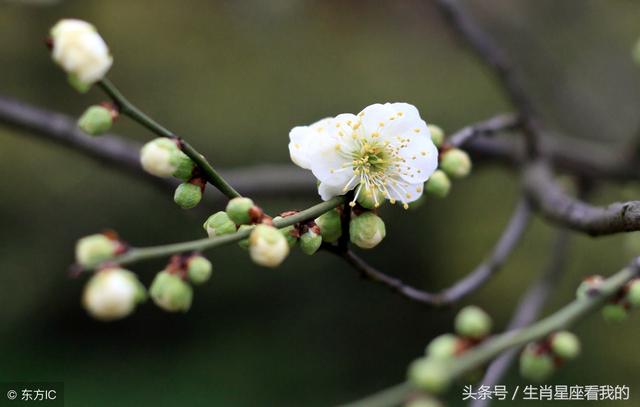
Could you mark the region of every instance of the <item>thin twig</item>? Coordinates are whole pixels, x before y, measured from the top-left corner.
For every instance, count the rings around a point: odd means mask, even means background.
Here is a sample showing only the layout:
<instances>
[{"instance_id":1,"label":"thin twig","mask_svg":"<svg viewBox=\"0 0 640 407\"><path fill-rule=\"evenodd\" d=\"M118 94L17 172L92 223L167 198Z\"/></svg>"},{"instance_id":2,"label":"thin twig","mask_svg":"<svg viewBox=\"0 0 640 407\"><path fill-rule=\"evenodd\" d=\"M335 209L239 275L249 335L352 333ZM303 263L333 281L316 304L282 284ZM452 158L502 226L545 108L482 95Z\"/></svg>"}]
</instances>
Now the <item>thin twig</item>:
<instances>
[{"instance_id":1,"label":"thin twig","mask_svg":"<svg viewBox=\"0 0 640 407\"><path fill-rule=\"evenodd\" d=\"M486 120L472 124L461 129L450 135L447 141L450 146L457 147L461 147L476 137L492 135L496 133L518 129L522 123L516 115L510 114L503 114L501 115L497 115Z\"/></svg>"},{"instance_id":2,"label":"thin twig","mask_svg":"<svg viewBox=\"0 0 640 407\"><path fill-rule=\"evenodd\" d=\"M528 202L522 198L517 205L509 222L494 249L488 258L465 277L450 287L434 294L411 286L399 279L388 275L371 266L364 260L351 251L343 249L339 246L328 245L322 246L328 251L342 258L366 279L386 286L394 292L412 301L435 307L447 306L457 302L481 287L500 269L508 257L518 244L530 220L531 211Z\"/></svg>"},{"instance_id":3,"label":"thin twig","mask_svg":"<svg viewBox=\"0 0 640 407\"><path fill-rule=\"evenodd\" d=\"M567 251L569 246L570 234L567 229L560 229L553 241L549 263L537 282L527 290L515 311L506 331L510 331L522 328L534 322L542 311L545 304L564 272L568 258ZM520 348L514 347L503 353L490 364L480 384L491 387L498 384L517 356ZM490 399L477 399L470 403L470 407L487 407L490 403Z\"/></svg>"}]
</instances>

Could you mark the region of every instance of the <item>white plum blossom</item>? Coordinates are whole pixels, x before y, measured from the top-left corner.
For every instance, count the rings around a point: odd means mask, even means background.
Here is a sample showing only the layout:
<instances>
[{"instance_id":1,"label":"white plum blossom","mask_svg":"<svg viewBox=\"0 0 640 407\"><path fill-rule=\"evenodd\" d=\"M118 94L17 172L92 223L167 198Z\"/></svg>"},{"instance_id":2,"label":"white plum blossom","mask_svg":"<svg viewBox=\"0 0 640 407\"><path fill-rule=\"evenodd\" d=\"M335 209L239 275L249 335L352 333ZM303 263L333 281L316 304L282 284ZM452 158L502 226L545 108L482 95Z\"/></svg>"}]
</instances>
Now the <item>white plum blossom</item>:
<instances>
[{"instance_id":1,"label":"white plum blossom","mask_svg":"<svg viewBox=\"0 0 640 407\"><path fill-rule=\"evenodd\" d=\"M74 19L62 19L51 30L51 36L53 41L52 58L69 74L74 76L77 80L86 85L90 85L102 79L111 66L113 61L108 48L106 44L93 25L85 21Z\"/></svg>"},{"instance_id":2,"label":"white plum blossom","mask_svg":"<svg viewBox=\"0 0 640 407\"><path fill-rule=\"evenodd\" d=\"M383 196L392 203L401 202L405 208L422 195L424 183L436 169L438 164L438 151L431 139L429 128L414 105L404 103L371 104L358 114L341 114L333 118L326 118L308 126L301 126L291 129L289 149L292 161L300 167L310 170L319 181L318 190L322 199L326 200L355 189L355 197L351 203L353 207L360 192L364 189L372 192L372 197Z\"/></svg>"},{"instance_id":3,"label":"white plum blossom","mask_svg":"<svg viewBox=\"0 0 640 407\"><path fill-rule=\"evenodd\" d=\"M141 299L141 290L143 289L140 283L133 273L127 270L116 268L102 270L96 273L89 281L84 289L83 300L83 304L87 311L94 317L101 320L113 320L122 318L132 313L136 305Z\"/></svg>"}]
</instances>

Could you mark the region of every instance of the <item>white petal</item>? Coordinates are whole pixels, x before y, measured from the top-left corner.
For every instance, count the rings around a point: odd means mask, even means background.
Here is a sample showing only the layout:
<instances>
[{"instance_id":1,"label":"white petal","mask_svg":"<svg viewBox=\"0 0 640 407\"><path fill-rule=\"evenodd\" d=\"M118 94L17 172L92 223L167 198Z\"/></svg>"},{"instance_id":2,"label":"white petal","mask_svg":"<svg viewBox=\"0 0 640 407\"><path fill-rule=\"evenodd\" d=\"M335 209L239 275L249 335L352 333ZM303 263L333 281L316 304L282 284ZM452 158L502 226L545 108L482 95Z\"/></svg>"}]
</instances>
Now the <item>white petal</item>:
<instances>
[{"instance_id":1,"label":"white petal","mask_svg":"<svg viewBox=\"0 0 640 407\"><path fill-rule=\"evenodd\" d=\"M399 202L408 203L412 202L418 199L422 196L423 192L423 183L416 183L414 184L405 182L401 180L397 180L394 182L390 180L387 184L387 188L391 199L393 199Z\"/></svg>"},{"instance_id":2,"label":"white petal","mask_svg":"<svg viewBox=\"0 0 640 407\"><path fill-rule=\"evenodd\" d=\"M309 139L312 134L312 132L309 126L299 126L293 128L290 132L290 138L289 149L291 160L297 165L305 169L310 169L309 154Z\"/></svg>"},{"instance_id":3,"label":"white petal","mask_svg":"<svg viewBox=\"0 0 640 407\"><path fill-rule=\"evenodd\" d=\"M400 174L405 181L412 183L425 182L437 168L438 164L438 150L431 140L430 133L425 123L419 127L420 132L416 133L412 130L399 136L404 140L405 147L400 150L399 154L404 160Z\"/></svg>"},{"instance_id":4,"label":"white petal","mask_svg":"<svg viewBox=\"0 0 640 407\"><path fill-rule=\"evenodd\" d=\"M326 201L336 196L344 194L343 189L342 191L342 186L334 186L324 183L320 183L318 186L318 190L320 197L321 195L322 200Z\"/></svg>"},{"instance_id":5,"label":"white petal","mask_svg":"<svg viewBox=\"0 0 640 407\"><path fill-rule=\"evenodd\" d=\"M389 105L375 104L368 106L358 114L366 135L369 136L376 132L381 133L384 131L384 127L389 124L389 119L396 114L390 107Z\"/></svg>"}]
</instances>

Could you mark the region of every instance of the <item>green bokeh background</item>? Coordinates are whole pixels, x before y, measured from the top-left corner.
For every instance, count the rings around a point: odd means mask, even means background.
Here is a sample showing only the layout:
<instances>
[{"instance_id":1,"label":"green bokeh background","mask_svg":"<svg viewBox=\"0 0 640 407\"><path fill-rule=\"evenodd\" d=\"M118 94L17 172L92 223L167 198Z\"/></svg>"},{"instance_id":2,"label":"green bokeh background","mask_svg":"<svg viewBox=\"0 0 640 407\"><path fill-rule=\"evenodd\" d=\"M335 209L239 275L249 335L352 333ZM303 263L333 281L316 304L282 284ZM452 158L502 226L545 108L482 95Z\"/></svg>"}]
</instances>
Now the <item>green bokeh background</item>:
<instances>
[{"instance_id":1,"label":"green bokeh background","mask_svg":"<svg viewBox=\"0 0 640 407\"><path fill-rule=\"evenodd\" d=\"M131 178L69 150L0 126L0 381L64 381L67 406L188 405L245 406L327 406L351 400L404 380L406 367L432 337L450 330L454 310L429 310L403 300L383 288L360 280L355 272L325 253L310 258L296 251L279 270L258 269L237 246L211 251L216 273L210 284L197 289L193 309L186 315L167 315L148 303L126 320L105 325L88 318L79 304L84 278L70 279L66 273L77 237L112 227L134 245L150 245L202 237L202 213L177 210L169 193L162 193L142 179ZM342 112L356 112L373 102L404 101L418 105L424 118L450 131L510 108L490 75L451 35L430 1L258 1L0 1L0 93L77 117L87 105L104 99L97 90L81 96L70 88L41 43L51 25L64 16L93 21L109 44L116 62L109 76L142 108L191 141L221 169L288 161L288 129ZM630 59L630 50L639 32L640 5L628 0L473 1L466 3L482 25L510 52L546 120L557 129L596 144L605 152L625 147L638 124L640 72ZM381 269L431 291L447 286L473 268L491 248L506 223L519 191L517 174L499 167L482 166L470 178L457 182L446 201L430 200L417 210L406 212L396 207L383 210L388 232L386 242L365 257ZM561 369L551 382L561 384L625 384L631 387L632 402L611 405L637 405L640 400L639 316L634 314L626 324L608 325L597 315L575 327L584 343L584 355ZM537 219L501 274L463 303L480 304L494 316L498 330L504 327L521 294L543 268L553 239L552 229ZM584 275L612 273L629 260L622 235L596 239L577 237L573 242L568 272L548 305L547 313L572 300L574 288ZM259 202L272 211L309 206L317 197L284 195ZM118 122L113 131L141 142L151 135L125 119ZM602 204L619 198L633 186L599 188L593 199ZM147 284L163 262L151 262L134 268ZM503 384L524 384L513 368ZM449 398L450 405L462 405L459 388Z\"/></svg>"}]
</instances>

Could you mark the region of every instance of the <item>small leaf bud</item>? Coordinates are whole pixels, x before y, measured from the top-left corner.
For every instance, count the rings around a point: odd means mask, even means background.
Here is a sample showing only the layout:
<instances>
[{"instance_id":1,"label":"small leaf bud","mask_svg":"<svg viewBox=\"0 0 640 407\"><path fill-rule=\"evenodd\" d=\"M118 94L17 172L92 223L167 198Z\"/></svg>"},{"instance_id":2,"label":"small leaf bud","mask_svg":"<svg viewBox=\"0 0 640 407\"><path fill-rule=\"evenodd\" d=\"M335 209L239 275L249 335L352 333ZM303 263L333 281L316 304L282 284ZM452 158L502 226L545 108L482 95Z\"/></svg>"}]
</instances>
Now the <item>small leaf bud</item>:
<instances>
[{"instance_id":1,"label":"small leaf bud","mask_svg":"<svg viewBox=\"0 0 640 407\"><path fill-rule=\"evenodd\" d=\"M442 144L444 142L445 134L441 127L435 125L429 124L428 127L429 131L431 135L431 139L435 146L439 148Z\"/></svg>"},{"instance_id":2,"label":"small leaf bud","mask_svg":"<svg viewBox=\"0 0 640 407\"><path fill-rule=\"evenodd\" d=\"M286 239L279 230L271 226L260 224L255 227L249 238L249 244L250 256L255 263L266 267L277 267L282 263L289 253L289 246Z\"/></svg>"},{"instance_id":3,"label":"small leaf bud","mask_svg":"<svg viewBox=\"0 0 640 407\"><path fill-rule=\"evenodd\" d=\"M143 302L146 298L146 289L132 272L119 268L110 268L96 272L90 279L85 287L82 301L85 308L93 318L105 321L120 319L125 317L132 313L138 303Z\"/></svg>"},{"instance_id":4,"label":"small leaf bud","mask_svg":"<svg viewBox=\"0 0 640 407\"><path fill-rule=\"evenodd\" d=\"M317 234L314 230L310 229L301 235L300 240L300 247L303 253L309 255L313 255L320 247L322 243L322 235Z\"/></svg>"},{"instance_id":5,"label":"small leaf bud","mask_svg":"<svg viewBox=\"0 0 640 407\"><path fill-rule=\"evenodd\" d=\"M183 209L190 209L194 207L201 201L202 197L202 188L198 185L191 183L181 183L176 189L174 195L174 199L175 203Z\"/></svg>"},{"instance_id":6,"label":"small leaf bud","mask_svg":"<svg viewBox=\"0 0 640 407\"><path fill-rule=\"evenodd\" d=\"M550 342L551 350L558 356L564 359L573 359L579 355L581 348L580 341L576 335L567 331L561 331L552 335Z\"/></svg>"},{"instance_id":7,"label":"small leaf bud","mask_svg":"<svg viewBox=\"0 0 640 407\"><path fill-rule=\"evenodd\" d=\"M194 284L200 285L204 283L210 279L212 272L212 265L210 261L204 257L199 255L194 255L188 259L186 266L187 266L187 275L190 281Z\"/></svg>"},{"instance_id":8,"label":"small leaf bud","mask_svg":"<svg viewBox=\"0 0 640 407\"><path fill-rule=\"evenodd\" d=\"M628 317L628 313L624 306L620 304L606 304L602 309L602 315L606 322L610 322L617 323L625 321Z\"/></svg>"},{"instance_id":9,"label":"small leaf bud","mask_svg":"<svg viewBox=\"0 0 640 407\"><path fill-rule=\"evenodd\" d=\"M588 298L590 293L596 290L601 286L604 281L603 277L598 275L594 275L586 278L581 282L577 289L576 294L577 299L583 299Z\"/></svg>"},{"instance_id":10,"label":"small leaf bud","mask_svg":"<svg viewBox=\"0 0 640 407\"><path fill-rule=\"evenodd\" d=\"M488 335L491 331L492 323L491 317L483 310L476 306L467 306L458 313L455 319L455 328L457 333L462 336L474 339L481 339Z\"/></svg>"},{"instance_id":11,"label":"small leaf bud","mask_svg":"<svg viewBox=\"0 0 640 407\"><path fill-rule=\"evenodd\" d=\"M234 222L230 219L226 212L223 211L219 211L209 217L205 222L203 226L209 237L212 238L216 236L220 236L237 232L236 231L236 226Z\"/></svg>"},{"instance_id":12,"label":"small leaf bud","mask_svg":"<svg viewBox=\"0 0 640 407\"><path fill-rule=\"evenodd\" d=\"M162 271L155 276L150 288L150 295L155 304L166 311L173 312L184 312L188 311L191 305L193 296L193 291L192 287L176 274L172 274L166 271Z\"/></svg>"},{"instance_id":13,"label":"small leaf bud","mask_svg":"<svg viewBox=\"0 0 640 407\"><path fill-rule=\"evenodd\" d=\"M418 387L428 392L436 394L444 392L449 387L451 380L442 361L429 358L420 358L411 363L409 368L408 377L411 382Z\"/></svg>"},{"instance_id":14,"label":"small leaf bud","mask_svg":"<svg viewBox=\"0 0 640 407\"><path fill-rule=\"evenodd\" d=\"M523 378L536 382L542 382L552 375L555 369L555 363L552 356L545 352L541 352L537 344L533 343L526 346L520 357L520 373Z\"/></svg>"},{"instance_id":15,"label":"small leaf bud","mask_svg":"<svg viewBox=\"0 0 640 407\"><path fill-rule=\"evenodd\" d=\"M98 105L90 106L81 116L78 121L78 126L81 130L90 135L99 135L105 133L111 128L113 121L112 113L108 108Z\"/></svg>"},{"instance_id":16,"label":"small leaf bud","mask_svg":"<svg viewBox=\"0 0 640 407\"><path fill-rule=\"evenodd\" d=\"M351 220L349 230L351 242L363 249L370 249L378 245L384 238L386 234L385 224L384 224L383 220L372 212L365 212Z\"/></svg>"},{"instance_id":17,"label":"small leaf bud","mask_svg":"<svg viewBox=\"0 0 640 407\"><path fill-rule=\"evenodd\" d=\"M334 243L341 237L342 233L340 214L337 209L333 209L318 217L314 221L319 228L323 241L330 243Z\"/></svg>"},{"instance_id":18,"label":"small leaf bud","mask_svg":"<svg viewBox=\"0 0 640 407\"><path fill-rule=\"evenodd\" d=\"M448 176L455 178L461 178L465 177L470 173L472 165L470 158L466 152L456 148L446 151L442 156L440 162L440 167Z\"/></svg>"},{"instance_id":19,"label":"small leaf bud","mask_svg":"<svg viewBox=\"0 0 640 407\"><path fill-rule=\"evenodd\" d=\"M76 245L75 252L76 262L83 267L92 267L112 258L116 255L120 244L117 240L114 240L103 234L96 234L80 238Z\"/></svg>"},{"instance_id":20,"label":"small leaf bud","mask_svg":"<svg viewBox=\"0 0 640 407\"><path fill-rule=\"evenodd\" d=\"M431 341L427 347L426 352L427 356L431 358L440 359L448 359L454 357L459 346L459 338L452 334L444 334L435 338Z\"/></svg>"},{"instance_id":21,"label":"small leaf bud","mask_svg":"<svg viewBox=\"0 0 640 407\"><path fill-rule=\"evenodd\" d=\"M251 221L250 209L254 206L254 202L250 198L242 197L237 197L230 200L227 205L226 211L230 219L234 222L239 225L245 224L249 224Z\"/></svg>"},{"instance_id":22,"label":"small leaf bud","mask_svg":"<svg viewBox=\"0 0 640 407\"><path fill-rule=\"evenodd\" d=\"M424 189L428 194L435 196L439 198L443 198L447 196L450 190L451 186L451 182L449 178L444 171L440 170L436 170L429 178L425 184Z\"/></svg>"}]
</instances>

